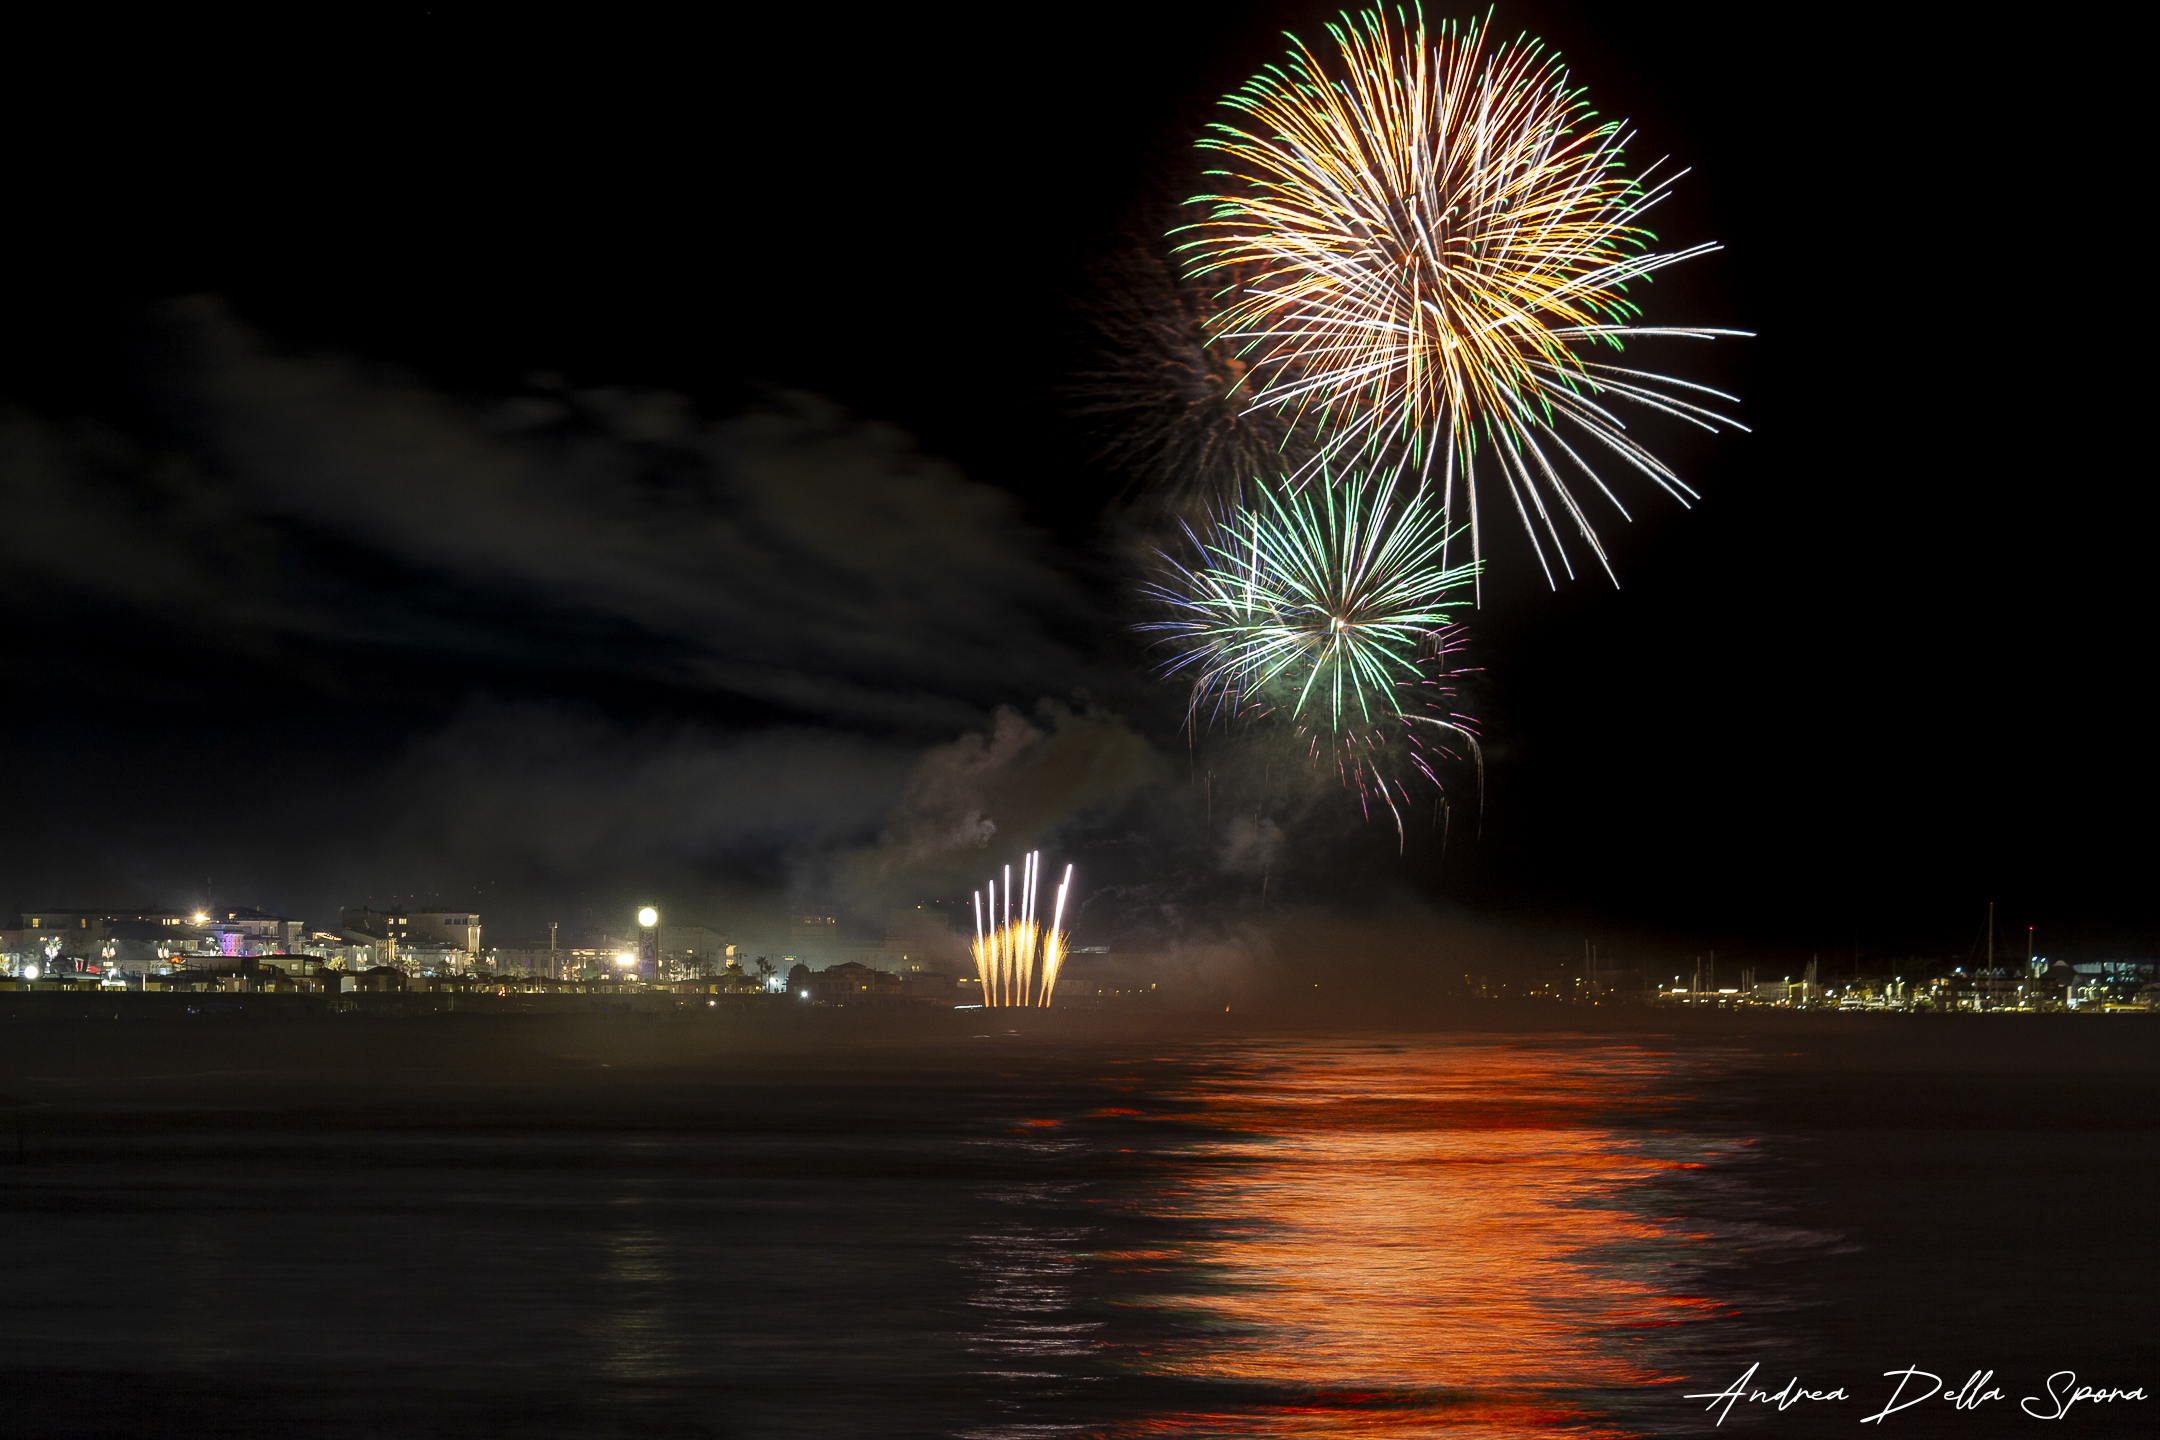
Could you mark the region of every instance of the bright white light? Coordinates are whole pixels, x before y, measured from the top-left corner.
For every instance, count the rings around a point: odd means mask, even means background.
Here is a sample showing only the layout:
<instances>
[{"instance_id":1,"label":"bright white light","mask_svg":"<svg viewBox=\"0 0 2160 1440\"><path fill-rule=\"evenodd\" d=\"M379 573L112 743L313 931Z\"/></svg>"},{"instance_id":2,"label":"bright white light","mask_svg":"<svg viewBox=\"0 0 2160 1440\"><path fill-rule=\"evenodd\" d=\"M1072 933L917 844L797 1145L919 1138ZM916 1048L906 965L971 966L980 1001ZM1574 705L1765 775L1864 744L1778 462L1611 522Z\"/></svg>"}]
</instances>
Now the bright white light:
<instances>
[{"instance_id":1,"label":"bright white light","mask_svg":"<svg viewBox=\"0 0 2160 1440\"><path fill-rule=\"evenodd\" d=\"M646 928L651 928L657 925L658 913L656 909L648 906L640 909L637 916L639 925Z\"/></svg>"},{"instance_id":2,"label":"bright white light","mask_svg":"<svg viewBox=\"0 0 2160 1440\"><path fill-rule=\"evenodd\" d=\"M35 963L24 966L23 973L25 979L34 981L39 975L39 968Z\"/></svg>"},{"instance_id":3,"label":"bright white light","mask_svg":"<svg viewBox=\"0 0 2160 1440\"><path fill-rule=\"evenodd\" d=\"M633 954L621 953L615 957L615 962L618 966L627 968L636 966L637 961Z\"/></svg>"}]
</instances>

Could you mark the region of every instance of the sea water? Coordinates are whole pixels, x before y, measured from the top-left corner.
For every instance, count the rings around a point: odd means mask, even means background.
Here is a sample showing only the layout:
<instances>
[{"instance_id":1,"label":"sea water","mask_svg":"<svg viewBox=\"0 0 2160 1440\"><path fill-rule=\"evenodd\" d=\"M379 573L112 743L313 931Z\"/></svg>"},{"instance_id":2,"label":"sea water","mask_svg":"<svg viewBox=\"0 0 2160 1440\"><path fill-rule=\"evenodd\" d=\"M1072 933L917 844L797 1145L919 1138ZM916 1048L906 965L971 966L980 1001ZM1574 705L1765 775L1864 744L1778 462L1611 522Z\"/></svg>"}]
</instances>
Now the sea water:
<instances>
[{"instance_id":1,"label":"sea water","mask_svg":"<svg viewBox=\"0 0 2160 1440\"><path fill-rule=\"evenodd\" d=\"M535 1019L276 1020L11 1027L0 1148L0 1429L10 1436L1222 1436L1863 1435L1906 1367L1959 1384L1985 1369L2003 1398L1907 1406L1875 1426L1912 1435L2030 1432L2016 1405L2059 1370L2156 1393L2152 1250L2160 1220L2154 1069L2119 1044L2096 1066L2073 1035L2013 1062L1948 1030L1788 1034L1211 1032L1011 1021L981 1013L928 1027L760 1035L741 1024ZM2075 1434L2155 1434L2160 1404L2117 1401L2064 1416ZM1751 1370L1761 1391L1787 1383L1840 1399L1704 1403Z\"/></svg>"}]
</instances>

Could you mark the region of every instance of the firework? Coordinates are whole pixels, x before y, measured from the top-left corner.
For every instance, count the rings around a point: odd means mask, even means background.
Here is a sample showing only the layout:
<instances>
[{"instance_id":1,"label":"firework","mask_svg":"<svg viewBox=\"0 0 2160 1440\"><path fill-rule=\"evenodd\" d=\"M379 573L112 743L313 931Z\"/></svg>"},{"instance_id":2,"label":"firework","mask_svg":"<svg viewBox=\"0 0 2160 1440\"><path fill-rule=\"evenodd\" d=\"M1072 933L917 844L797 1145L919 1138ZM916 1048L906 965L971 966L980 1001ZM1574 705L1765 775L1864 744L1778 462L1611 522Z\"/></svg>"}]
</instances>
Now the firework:
<instances>
[{"instance_id":1,"label":"firework","mask_svg":"<svg viewBox=\"0 0 2160 1440\"><path fill-rule=\"evenodd\" d=\"M1249 485L1238 503L1220 504L1201 528L1186 526L1186 554L1161 556L1161 574L1143 592L1165 615L1141 626L1171 651L1163 672L1191 678L1187 723L1195 732L1273 716L1291 725L1315 760L1330 759L1365 793L1378 793L1400 825L1405 771L1439 783L1431 762L1454 742L1476 747L1470 724L1447 710L1446 655L1454 632L1452 609L1467 601L1478 563L1447 564L1447 517L1423 488L1396 472L1354 471L1339 477L1322 470L1316 483L1299 486L1290 477Z\"/></svg>"},{"instance_id":2,"label":"firework","mask_svg":"<svg viewBox=\"0 0 2160 1440\"><path fill-rule=\"evenodd\" d=\"M1041 873L1039 851L1024 856L1019 918L1013 916L1014 889L1011 866L1004 866L1003 919L999 919L1000 889L996 878L988 882L988 905L983 891L974 892L974 908L977 935L973 949L985 1006L1049 1007L1070 939L1060 926L1072 876L1071 864L1058 886L1051 923L1045 928L1038 920L1037 900Z\"/></svg>"},{"instance_id":3,"label":"firework","mask_svg":"<svg viewBox=\"0 0 2160 1440\"><path fill-rule=\"evenodd\" d=\"M1625 287L1665 267L1721 248L1712 243L1660 253L1642 219L1680 176L1626 173L1623 124L1598 121L1557 60L1528 38L1493 45L1483 21L1428 30L1415 9L1396 21L1375 8L1328 27L1333 47L1303 46L1226 99L1240 120L1213 126L1200 145L1222 156L1221 187L1182 245L1190 272L1217 295L1208 328L1251 365L1252 399L1324 434L1311 462L1383 464L1436 485L1444 513L1464 503L1471 554L1483 554L1478 491L1498 477L1528 534L1549 582L1575 572L1562 531L1572 530L1610 576L1612 569L1576 488L1585 482L1627 516L1590 461L1603 451L1686 504L1696 493L1628 433L1610 403L1621 399L1713 431L1737 423L1698 402L1735 397L1612 361L1632 338L1741 335L1702 327L1644 327Z\"/></svg>"}]
</instances>

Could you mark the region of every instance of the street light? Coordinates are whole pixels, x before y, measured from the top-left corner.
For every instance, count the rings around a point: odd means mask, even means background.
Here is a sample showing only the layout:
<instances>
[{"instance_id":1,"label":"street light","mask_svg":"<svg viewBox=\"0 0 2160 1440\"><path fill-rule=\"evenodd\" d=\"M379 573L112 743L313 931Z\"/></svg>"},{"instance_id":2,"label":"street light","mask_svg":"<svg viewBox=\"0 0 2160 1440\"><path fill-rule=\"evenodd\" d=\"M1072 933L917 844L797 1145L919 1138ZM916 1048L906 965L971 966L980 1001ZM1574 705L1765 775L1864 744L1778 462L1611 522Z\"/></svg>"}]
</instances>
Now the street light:
<instances>
[{"instance_id":1,"label":"street light","mask_svg":"<svg viewBox=\"0 0 2160 1440\"><path fill-rule=\"evenodd\" d=\"M637 917L639 926L646 928L654 928L658 922L658 913L655 908L648 906L640 909Z\"/></svg>"}]
</instances>

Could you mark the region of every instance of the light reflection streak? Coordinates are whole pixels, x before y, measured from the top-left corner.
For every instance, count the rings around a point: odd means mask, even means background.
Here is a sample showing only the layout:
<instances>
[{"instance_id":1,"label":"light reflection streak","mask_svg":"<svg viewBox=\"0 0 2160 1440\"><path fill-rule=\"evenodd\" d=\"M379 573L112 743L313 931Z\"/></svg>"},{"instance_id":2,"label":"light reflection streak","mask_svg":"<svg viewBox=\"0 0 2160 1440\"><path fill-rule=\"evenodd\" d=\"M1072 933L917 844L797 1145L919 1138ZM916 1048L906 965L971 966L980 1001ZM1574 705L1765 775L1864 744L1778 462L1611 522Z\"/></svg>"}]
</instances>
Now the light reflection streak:
<instances>
[{"instance_id":1,"label":"light reflection streak","mask_svg":"<svg viewBox=\"0 0 2160 1440\"><path fill-rule=\"evenodd\" d=\"M603 1308L588 1332L597 1349L596 1361L599 1372L615 1379L651 1381L675 1375L679 1368L674 1320L665 1299L672 1277L665 1240L652 1229L640 1226L601 1237L611 1302Z\"/></svg>"},{"instance_id":2,"label":"light reflection streak","mask_svg":"<svg viewBox=\"0 0 2160 1440\"><path fill-rule=\"evenodd\" d=\"M963 1338L978 1380L992 1382L993 1404L1010 1411L1023 1396L1032 1401L1070 1397L1075 1379L1104 1347L1102 1321L1080 1316L1073 1281L1091 1235L1088 1228L1047 1218L1068 1212L1078 1183L1017 1183L987 1187L977 1194L1006 1219L970 1236L959 1261L974 1277L965 1304L984 1313L982 1323ZM1046 1161L1082 1159L1085 1149L1073 1140L1041 1138L1042 1131L1023 1124L1012 1137L975 1142L991 1152ZM964 1440L1016 1440L1040 1434L1069 1434L1087 1428L1073 1423L1035 1423L1015 1413L996 1424L960 1431Z\"/></svg>"},{"instance_id":3,"label":"light reflection streak","mask_svg":"<svg viewBox=\"0 0 2160 1440\"><path fill-rule=\"evenodd\" d=\"M1640 1124L1674 1060L1621 1047L1418 1042L1404 1047L1296 1042L1234 1048L1183 1097L1189 1120L1229 1134L1189 1146L1173 1168L1181 1183L1141 1202L1150 1213L1195 1224L1200 1236L1176 1251L1099 1256L1131 1274L1180 1269L1203 1280L1145 1300L1186 1317L1186 1340L1134 1363L1147 1374L1222 1384L1227 1394L1280 1400L1152 1417L1118 1434L1304 1434L1479 1435L1612 1434L1605 1397L1670 1380L1691 1321L1715 1318L1721 1307L1690 1290L1701 1234L1659 1213L1671 1197L1650 1184L1732 1158L1734 1144Z\"/></svg>"},{"instance_id":4,"label":"light reflection streak","mask_svg":"<svg viewBox=\"0 0 2160 1440\"><path fill-rule=\"evenodd\" d=\"M966 1303L988 1313L986 1326L967 1337L970 1351L991 1361L979 1374L1055 1376L1063 1372L1008 1367L1038 1366L1053 1359L1080 1356L1101 1348L1093 1333L1103 1328L1100 1322L1075 1319L1072 1281L1077 1252L1088 1236L1081 1228L1017 1219L972 1237L961 1262L976 1275L976 1284ZM1076 1186L1023 1186L984 1192L983 1198L1019 1210L1058 1206Z\"/></svg>"},{"instance_id":5,"label":"light reflection streak","mask_svg":"<svg viewBox=\"0 0 2160 1440\"><path fill-rule=\"evenodd\" d=\"M680 1374L680 1317L673 1312L669 1297L677 1278L672 1241L650 1209L650 1196L632 1191L612 1196L596 1235L603 1300L585 1326L596 1372L612 1380L652 1382ZM618 1143L618 1152L647 1160L655 1148L649 1140L629 1136Z\"/></svg>"}]
</instances>

